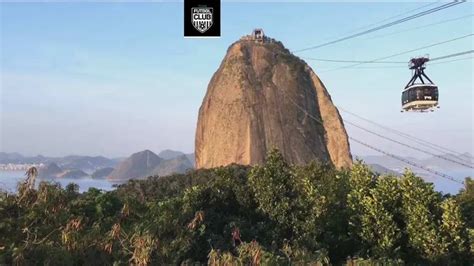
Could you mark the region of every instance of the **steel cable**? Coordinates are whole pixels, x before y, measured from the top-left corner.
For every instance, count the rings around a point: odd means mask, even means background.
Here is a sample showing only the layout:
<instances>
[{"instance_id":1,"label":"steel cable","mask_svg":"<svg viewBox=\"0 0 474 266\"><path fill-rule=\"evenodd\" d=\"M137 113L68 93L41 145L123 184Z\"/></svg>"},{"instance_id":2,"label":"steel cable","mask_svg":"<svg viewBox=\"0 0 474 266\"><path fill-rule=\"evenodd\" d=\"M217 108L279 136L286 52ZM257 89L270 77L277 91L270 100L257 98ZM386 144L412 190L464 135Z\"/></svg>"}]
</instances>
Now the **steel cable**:
<instances>
[{"instance_id":1,"label":"steel cable","mask_svg":"<svg viewBox=\"0 0 474 266\"><path fill-rule=\"evenodd\" d=\"M466 1L452 1L454 2L447 3L437 7L421 12L415 14L386 24L357 33L344 37L331 41L314 46L302 49L291 51L294 53L306 51L315 49L323 47L340 42L350 39L376 31L396 25L416 18L423 16L445 9L465 2Z\"/></svg>"},{"instance_id":2,"label":"steel cable","mask_svg":"<svg viewBox=\"0 0 474 266\"><path fill-rule=\"evenodd\" d=\"M377 151L390 157L406 163L409 165L419 168L436 175L441 177L452 181L457 183L464 184L464 182L460 181L455 178L451 176L424 166L418 164L397 156L388 152L382 150L352 137L348 138L352 140L373 150ZM318 118L310 114L303 108L296 103L291 97L287 97L286 92L282 91L286 98L296 107L303 112L309 117L318 123L323 126L323 122Z\"/></svg>"}]
</instances>

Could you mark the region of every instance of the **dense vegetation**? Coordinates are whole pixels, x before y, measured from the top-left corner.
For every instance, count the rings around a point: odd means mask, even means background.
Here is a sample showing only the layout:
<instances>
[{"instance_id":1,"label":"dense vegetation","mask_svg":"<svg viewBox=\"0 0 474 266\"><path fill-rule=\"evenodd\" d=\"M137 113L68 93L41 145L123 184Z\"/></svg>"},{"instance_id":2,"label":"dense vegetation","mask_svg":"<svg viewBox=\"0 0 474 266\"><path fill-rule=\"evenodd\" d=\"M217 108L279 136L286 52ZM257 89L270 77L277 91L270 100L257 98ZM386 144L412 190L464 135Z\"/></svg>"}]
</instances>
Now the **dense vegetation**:
<instances>
[{"instance_id":1,"label":"dense vegetation","mask_svg":"<svg viewBox=\"0 0 474 266\"><path fill-rule=\"evenodd\" d=\"M413 264L472 265L474 252L474 181L466 178L465 189L455 196L443 195L433 190L433 186L407 170L402 177L378 176L362 163L356 163L350 171L339 171L328 165L315 163L304 166L289 166L277 151L269 153L266 164L252 168L234 165L215 169L194 171L187 174L141 180L132 180L110 192L91 189L84 193L78 193L78 186L73 183L62 189L59 184L41 182L35 190L31 178L19 185L17 194L2 193L0 200L0 264L40 265L116 265L127 264L148 265L179 264L244 265L335 264Z\"/></svg>"}]
</instances>

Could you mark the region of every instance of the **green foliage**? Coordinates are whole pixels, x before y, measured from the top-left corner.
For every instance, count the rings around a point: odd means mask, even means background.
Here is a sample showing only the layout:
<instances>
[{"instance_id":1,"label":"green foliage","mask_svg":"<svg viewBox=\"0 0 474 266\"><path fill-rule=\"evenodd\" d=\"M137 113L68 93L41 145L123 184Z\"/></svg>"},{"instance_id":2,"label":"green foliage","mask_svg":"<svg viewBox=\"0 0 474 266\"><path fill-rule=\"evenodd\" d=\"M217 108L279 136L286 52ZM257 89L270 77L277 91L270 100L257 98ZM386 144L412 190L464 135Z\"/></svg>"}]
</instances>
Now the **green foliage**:
<instances>
[{"instance_id":1,"label":"green foliage","mask_svg":"<svg viewBox=\"0 0 474 266\"><path fill-rule=\"evenodd\" d=\"M397 223L396 218L400 215L398 211L400 207L401 199L401 192L397 178L389 176L380 177L376 180L366 165L358 163L353 166L351 174L350 181L352 190L349 193L348 197L349 207L352 214L350 218L352 227L352 232L356 233L358 238L363 248L359 255L368 256L373 256L379 258L400 258L400 252L401 231Z\"/></svg>"},{"instance_id":2,"label":"green foliage","mask_svg":"<svg viewBox=\"0 0 474 266\"><path fill-rule=\"evenodd\" d=\"M414 256L419 256L423 259L433 262L439 260L444 252L439 231L439 205L441 201L441 195L434 191L432 184L426 183L420 178L416 176L410 171L406 171L400 181L400 185L402 192L402 213L406 226L406 231L409 247L412 247L415 252Z\"/></svg>"},{"instance_id":3,"label":"green foliage","mask_svg":"<svg viewBox=\"0 0 474 266\"><path fill-rule=\"evenodd\" d=\"M253 168L249 175L248 181L254 197L258 205L258 209L267 216L281 228L285 231L291 231L293 223L292 219L295 219L296 211L294 202L298 194L294 190L294 177L289 166L284 160L281 154L274 150L270 152L265 165ZM284 235L284 232L279 233Z\"/></svg>"},{"instance_id":4,"label":"green foliage","mask_svg":"<svg viewBox=\"0 0 474 266\"><path fill-rule=\"evenodd\" d=\"M77 185L71 184L62 189L59 184L43 182L34 190L35 170L30 171L26 182L20 184L16 194L0 193L0 264L33 265L51 264L58 265L197 265L206 263L212 265L323 265L336 264L359 265L397 265L408 264L473 265L474 251L474 230L473 226L474 188L472 180L466 179L466 188L454 197L444 196L434 191L433 186L408 171L401 177L375 175L363 162L355 163L351 170L338 170L330 165L316 162L303 166L288 165L278 151L271 151L265 164L253 168L235 165L213 169L193 171L186 174L140 180L132 180L113 191L106 192L93 188L81 194Z\"/></svg>"},{"instance_id":5,"label":"green foliage","mask_svg":"<svg viewBox=\"0 0 474 266\"><path fill-rule=\"evenodd\" d=\"M463 256L462 255L467 253L467 240L465 237L467 233L465 224L462 218L461 212L459 207L456 203L454 199L448 199L450 198L444 200L441 204L442 214L442 219L440 227L440 231L443 245L444 252L443 256L445 257L446 261L454 261Z\"/></svg>"},{"instance_id":6,"label":"green foliage","mask_svg":"<svg viewBox=\"0 0 474 266\"><path fill-rule=\"evenodd\" d=\"M474 228L474 180L470 178L466 178L464 182L465 187L462 189L456 198L456 200L459 204L463 215L465 217L467 225L470 227L468 228Z\"/></svg>"}]
</instances>

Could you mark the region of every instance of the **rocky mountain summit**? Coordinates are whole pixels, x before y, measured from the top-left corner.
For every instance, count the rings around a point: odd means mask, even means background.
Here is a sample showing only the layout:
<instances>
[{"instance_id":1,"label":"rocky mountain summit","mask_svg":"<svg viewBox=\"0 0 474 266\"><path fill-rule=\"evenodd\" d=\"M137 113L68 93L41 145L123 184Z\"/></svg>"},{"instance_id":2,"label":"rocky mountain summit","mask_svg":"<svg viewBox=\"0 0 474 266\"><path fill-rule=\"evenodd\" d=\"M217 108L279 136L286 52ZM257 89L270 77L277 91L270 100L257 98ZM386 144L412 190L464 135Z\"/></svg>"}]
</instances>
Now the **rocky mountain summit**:
<instances>
[{"instance_id":1,"label":"rocky mountain summit","mask_svg":"<svg viewBox=\"0 0 474 266\"><path fill-rule=\"evenodd\" d=\"M329 161L337 167L351 167L352 161L347 134L340 115L323 83L308 65L285 48L282 43L264 36L262 31L260 36L256 34L244 37L230 46L220 66L213 76L208 86L206 95L200 108L195 140L196 168L211 168L233 163L251 165L263 163L268 150L278 148L289 163L302 164L315 160Z\"/></svg>"}]
</instances>

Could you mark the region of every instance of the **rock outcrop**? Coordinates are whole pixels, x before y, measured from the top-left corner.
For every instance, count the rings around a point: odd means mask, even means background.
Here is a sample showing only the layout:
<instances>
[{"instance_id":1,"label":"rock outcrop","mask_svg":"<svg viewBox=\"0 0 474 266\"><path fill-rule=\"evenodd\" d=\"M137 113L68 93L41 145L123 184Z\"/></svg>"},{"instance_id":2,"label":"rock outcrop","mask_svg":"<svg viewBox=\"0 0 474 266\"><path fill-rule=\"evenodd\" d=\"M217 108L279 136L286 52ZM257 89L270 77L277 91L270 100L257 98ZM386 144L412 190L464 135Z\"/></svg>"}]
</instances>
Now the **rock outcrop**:
<instances>
[{"instance_id":1,"label":"rock outcrop","mask_svg":"<svg viewBox=\"0 0 474 266\"><path fill-rule=\"evenodd\" d=\"M258 42L247 37L238 41L230 46L219 68L213 76L208 86L206 95L200 108L195 141L196 168L211 168L234 163L248 165L262 164L269 149L278 148L289 163L304 164L314 160L329 161L337 167L351 167L352 161L347 134L340 115L323 83L308 65L302 60L290 53L281 43L268 38Z\"/></svg>"}]
</instances>

